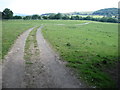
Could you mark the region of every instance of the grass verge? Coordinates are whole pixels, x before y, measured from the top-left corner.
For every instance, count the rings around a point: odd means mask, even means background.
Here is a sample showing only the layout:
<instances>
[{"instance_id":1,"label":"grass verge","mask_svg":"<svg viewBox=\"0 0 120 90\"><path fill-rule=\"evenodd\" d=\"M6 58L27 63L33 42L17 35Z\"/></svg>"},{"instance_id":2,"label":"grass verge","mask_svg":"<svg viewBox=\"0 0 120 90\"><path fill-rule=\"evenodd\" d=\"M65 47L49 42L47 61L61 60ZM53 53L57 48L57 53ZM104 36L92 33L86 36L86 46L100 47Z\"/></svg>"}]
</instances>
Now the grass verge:
<instances>
[{"instance_id":1,"label":"grass verge","mask_svg":"<svg viewBox=\"0 0 120 90\"><path fill-rule=\"evenodd\" d=\"M33 58L30 58L35 55L38 55L39 53L39 51L37 47L38 47L36 37L36 32L38 27L37 27L33 29L30 33L26 41L25 48L25 52L24 57L26 61L26 64L31 64L33 63L29 61Z\"/></svg>"}]
</instances>

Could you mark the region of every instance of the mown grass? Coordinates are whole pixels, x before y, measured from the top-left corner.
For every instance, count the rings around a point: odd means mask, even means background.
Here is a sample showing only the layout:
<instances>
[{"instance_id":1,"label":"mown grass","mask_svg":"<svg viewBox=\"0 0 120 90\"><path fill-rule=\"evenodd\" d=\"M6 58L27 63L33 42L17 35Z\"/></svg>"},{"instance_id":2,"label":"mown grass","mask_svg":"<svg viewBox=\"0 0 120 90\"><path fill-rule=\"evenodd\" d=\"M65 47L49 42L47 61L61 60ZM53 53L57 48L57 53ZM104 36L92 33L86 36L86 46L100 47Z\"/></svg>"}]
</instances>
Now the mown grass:
<instances>
[{"instance_id":1,"label":"mown grass","mask_svg":"<svg viewBox=\"0 0 120 90\"><path fill-rule=\"evenodd\" d=\"M79 77L80 77L91 85L98 87L106 88L115 87L115 82L112 78L109 73L105 72L106 68L107 69L109 70L112 66L113 69L111 70L114 70L114 67L116 63L118 55L118 39L117 24L107 23L100 23L96 22L86 25L80 26L72 24L67 24L63 26L53 25L48 25L44 27L42 31L44 36L53 46L60 54L63 59L69 62L67 66L74 68L79 75Z\"/></svg>"},{"instance_id":2,"label":"mown grass","mask_svg":"<svg viewBox=\"0 0 120 90\"><path fill-rule=\"evenodd\" d=\"M37 54L39 54L38 50L33 50L34 47L36 49L37 46L38 48L37 43L36 36L36 32L38 27L37 27L33 29L30 33L26 41L25 48L25 52L24 50L25 54L24 52L24 57L26 61L26 64L31 63L30 60L32 56L32 55Z\"/></svg>"}]
</instances>

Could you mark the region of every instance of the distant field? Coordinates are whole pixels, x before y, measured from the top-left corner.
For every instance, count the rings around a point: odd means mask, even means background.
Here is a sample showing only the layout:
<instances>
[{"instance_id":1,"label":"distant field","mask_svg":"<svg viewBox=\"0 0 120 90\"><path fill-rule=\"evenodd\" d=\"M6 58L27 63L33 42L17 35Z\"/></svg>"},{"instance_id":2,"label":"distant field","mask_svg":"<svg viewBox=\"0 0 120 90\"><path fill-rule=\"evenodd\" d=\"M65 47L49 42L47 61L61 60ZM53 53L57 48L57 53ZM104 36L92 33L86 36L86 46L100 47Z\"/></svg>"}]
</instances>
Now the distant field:
<instances>
[{"instance_id":1,"label":"distant field","mask_svg":"<svg viewBox=\"0 0 120 90\"><path fill-rule=\"evenodd\" d=\"M96 15L91 15L91 17L96 18L102 18L104 16Z\"/></svg>"},{"instance_id":2,"label":"distant field","mask_svg":"<svg viewBox=\"0 0 120 90\"><path fill-rule=\"evenodd\" d=\"M64 60L70 62L66 65L70 67L72 67L79 74L79 78L82 77L82 79L90 83L91 85L99 87L114 87L116 82L112 81L111 76L105 72L109 70L113 71L114 65L115 65L117 60L118 40L118 35L117 24L109 23L105 23L89 21L73 20L24 20L10 20L8 21L3 21L3 27L2 36L3 34L2 41L2 50L3 48L2 55L3 57L7 54L12 45L19 35L26 30L34 26L37 26L42 24L44 27L42 31L45 38L50 42L54 49L56 49L60 55ZM88 22L93 22L88 24L82 26L81 23L85 23Z\"/></svg>"},{"instance_id":3,"label":"distant field","mask_svg":"<svg viewBox=\"0 0 120 90\"><path fill-rule=\"evenodd\" d=\"M66 23L66 25L47 25L43 28L43 32L44 36L53 46L60 54L61 56L64 60L69 62L67 66L74 68L79 74L80 76L81 77L92 85L94 85L98 87L114 87L115 85L114 81L112 80L110 75L104 71L107 70L105 69L109 70L111 66L113 68L117 60L117 56L118 52L117 53L118 47L118 33L117 24L107 23L101 23L95 22L97 23L89 23L91 24L81 26L81 25L70 24Z\"/></svg>"}]
</instances>

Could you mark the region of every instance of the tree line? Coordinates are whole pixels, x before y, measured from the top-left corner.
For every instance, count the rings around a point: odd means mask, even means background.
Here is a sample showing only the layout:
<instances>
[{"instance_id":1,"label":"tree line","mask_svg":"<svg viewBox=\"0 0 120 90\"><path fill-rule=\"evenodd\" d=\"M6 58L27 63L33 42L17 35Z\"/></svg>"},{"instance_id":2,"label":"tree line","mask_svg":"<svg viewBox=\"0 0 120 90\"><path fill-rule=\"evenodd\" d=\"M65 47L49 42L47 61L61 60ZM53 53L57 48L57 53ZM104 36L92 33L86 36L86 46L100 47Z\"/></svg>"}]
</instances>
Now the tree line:
<instances>
[{"instance_id":1,"label":"tree line","mask_svg":"<svg viewBox=\"0 0 120 90\"><path fill-rule=\"evenodd\" d=\"M117 18L109 17L96 18L90 17L92 16L83 17L78 15L72 16L60 13L54 14L56 13L52 13L47 15L36 15L38 14L33 15L29 16L31 15L27 16L23 16L25 17L19 16L13 16L14 13L9 9L7 7L4 11L3 9L2 15L2 19L16 19L31 20L89 20L93 21L106 22L119 23L118 19Z\"/></svg>"}]
</instances>

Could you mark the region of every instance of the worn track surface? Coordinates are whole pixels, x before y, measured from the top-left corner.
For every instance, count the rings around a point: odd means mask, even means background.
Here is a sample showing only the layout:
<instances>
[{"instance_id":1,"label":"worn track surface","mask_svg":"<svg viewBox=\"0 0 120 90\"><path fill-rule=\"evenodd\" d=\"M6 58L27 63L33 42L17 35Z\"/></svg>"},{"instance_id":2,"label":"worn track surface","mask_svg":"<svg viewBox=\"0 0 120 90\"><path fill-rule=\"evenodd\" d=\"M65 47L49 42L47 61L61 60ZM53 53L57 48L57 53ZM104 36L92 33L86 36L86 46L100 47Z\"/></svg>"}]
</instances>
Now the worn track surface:
<instances>
[{"instance_id":1,"label":"worn track surface","mask_svg":"<svg viewBox=\"0 0 120 90\"><path fill-rule=\"evenodd\" d=\"M3 88L25 88L24 81L24 74L25 66L23 56L24 58L24 48L26 39L29 34L29 32L34 28L32 28L28 30L21 35L20 36L16 41L15 43L8 54L5 58L4 62L3 63L3 64L2 73L3 71L2 76L3 76L2 79L3 81L2 82Z\"/></svg>"}]
</instances>

